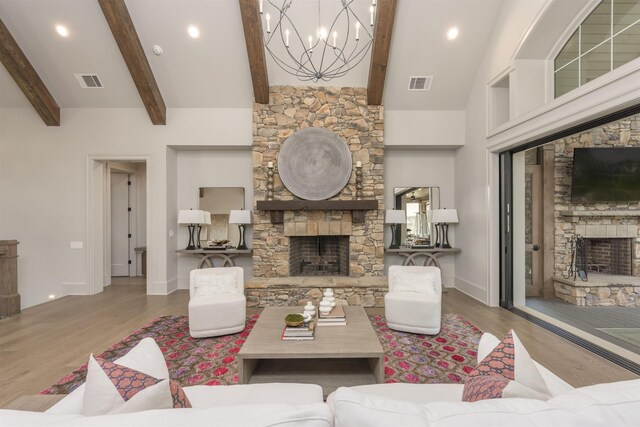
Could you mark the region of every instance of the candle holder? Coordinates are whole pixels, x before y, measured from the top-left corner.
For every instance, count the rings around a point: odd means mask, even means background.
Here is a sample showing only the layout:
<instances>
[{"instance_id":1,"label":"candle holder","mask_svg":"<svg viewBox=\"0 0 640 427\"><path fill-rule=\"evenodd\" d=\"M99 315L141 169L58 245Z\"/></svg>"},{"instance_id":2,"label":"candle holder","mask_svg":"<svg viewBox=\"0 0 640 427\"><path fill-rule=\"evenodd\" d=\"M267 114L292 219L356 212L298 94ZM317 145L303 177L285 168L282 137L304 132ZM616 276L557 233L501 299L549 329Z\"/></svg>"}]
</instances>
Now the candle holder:
<instances>
[{"instance_id":1,"label":"candle holder","mask_svg":"<svg viewBox=\"0 0 640 427\"><path fill-rule=\"evenodd\" d=\"M363 186L362 181L363 183L363 178L362 165L360 164L361 165L356 165L356 172L355 170L356 178L356 199L360 201L363 197Z\"/></svg>"},{"instance_id":2,"label":"candle holder","mask_svg":"<svg viewBox=\"0 0 640 427\"><path fill-rule=\"evenodd\" d=\"M269 162L268 166L267 167L267 190L266 199L269 200L273 200L274 192L273 194L274 184L274 167L272 162Z\"/></svg>"}]
</instances>

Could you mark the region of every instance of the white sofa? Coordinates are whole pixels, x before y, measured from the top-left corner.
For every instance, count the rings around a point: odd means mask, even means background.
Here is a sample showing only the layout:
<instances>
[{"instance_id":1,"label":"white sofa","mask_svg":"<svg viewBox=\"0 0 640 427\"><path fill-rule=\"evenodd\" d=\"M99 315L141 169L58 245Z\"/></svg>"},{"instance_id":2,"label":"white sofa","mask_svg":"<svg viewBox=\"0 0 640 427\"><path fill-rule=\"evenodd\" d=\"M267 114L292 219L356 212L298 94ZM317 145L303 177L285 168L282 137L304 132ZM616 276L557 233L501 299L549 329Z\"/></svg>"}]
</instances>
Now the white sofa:
<instances>
[{"instance_id":1,"label":"white sofa","mask_svg":"<svg viewBox=\"0 0 640 427\"><path fill-rule=\"evenodd\" d=\"M603 384L575 389L543 367L536 365L553 397L548 401L517 398L494 399L477 402L461 402L463 384L379 384L337 389L323 404L321 387L311 384L261 384L226 386L196 386L183 388L193 407L189 409L166 409L87 417L80 415L83 391L79 388L45 413L7 410L0 410L0 427L50 426L87 426L91 427L132 426L289 426L312 427L320 426L355 427L421 426L440 427L519 427L524 426L547 427L640 427L640 380ZM480 343L478 358L483 359L499 341L494 337L486 333ZM162 371L159 366L154 367L142 360L133 363L146 363L148 369ZM163 372L156 372L158 378Z\"/></svg>"},{"instance_id":2,"label":"white sofa","mask_svg":"<svg viewBox=\"0 0 640 427\"><path fill-rule=\"evenodd\" d=\"M495 427L533 426L540 427L590 427L594 426L609 427L640 427L640 380L625 381L578 388L574 388L541 365L533 361L553 397L547 401L521 398L508 398L485 400L477 402L462 402L463 384L379 384L340 388L329 396L327 401L334 414L334 426L339 427L371 427L396 426L411 427L415 426L444 427L490 426ZM483 334L478 351L478 361L483 360L500 341L491 334Z\"/></svg>"}]
</instances>

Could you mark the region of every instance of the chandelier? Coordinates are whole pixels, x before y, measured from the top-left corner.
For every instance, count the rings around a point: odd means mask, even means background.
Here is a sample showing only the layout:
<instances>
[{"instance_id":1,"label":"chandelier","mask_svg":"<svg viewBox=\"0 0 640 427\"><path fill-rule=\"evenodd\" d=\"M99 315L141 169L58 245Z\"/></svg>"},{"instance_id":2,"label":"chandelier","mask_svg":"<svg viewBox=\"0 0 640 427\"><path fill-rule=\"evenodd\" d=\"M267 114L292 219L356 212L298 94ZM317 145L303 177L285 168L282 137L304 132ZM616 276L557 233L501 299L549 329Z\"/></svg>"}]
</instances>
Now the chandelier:
<instances>
[{"instance_id":1,"label":"chandelier","mask_svg":"<svg viewBox=\"0 0 640 427\"><path fill-rule=\"evenodd\" d=\"M340 8L335 16L322 22L324 18L321 14L321 0L317 0L317 23L308 28L302 28L300 20L297 27L290 15L295 0L259 0L259 8L265 33L264 44L266 50L281 69L303 81L328 81L345 75L365 58L373 43L373 35L376 0L372 0L369 10L368 22L363 21L357 16L352 7L355 0L338 0L334 3Z\"/></svg>"}]
</instances>

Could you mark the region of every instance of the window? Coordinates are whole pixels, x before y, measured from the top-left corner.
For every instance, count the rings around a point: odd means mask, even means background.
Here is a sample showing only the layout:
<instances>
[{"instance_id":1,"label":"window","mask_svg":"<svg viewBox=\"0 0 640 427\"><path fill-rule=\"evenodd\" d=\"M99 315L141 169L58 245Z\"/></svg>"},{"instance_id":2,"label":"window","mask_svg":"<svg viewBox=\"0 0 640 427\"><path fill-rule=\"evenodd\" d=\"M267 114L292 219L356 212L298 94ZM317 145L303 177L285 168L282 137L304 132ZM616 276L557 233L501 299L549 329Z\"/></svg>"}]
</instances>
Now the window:
<instances>
[{"instance_id":1,"label":"window","mask_svg":"<svg viewBox=\"0 0 640 427\"><path fill-rule=\"evenodd\" d=\"M640 57L640 0L603 0L582 23L559 52L554 61L555 97L558 97L622 65Z\"/></svg>"}]
</instances>

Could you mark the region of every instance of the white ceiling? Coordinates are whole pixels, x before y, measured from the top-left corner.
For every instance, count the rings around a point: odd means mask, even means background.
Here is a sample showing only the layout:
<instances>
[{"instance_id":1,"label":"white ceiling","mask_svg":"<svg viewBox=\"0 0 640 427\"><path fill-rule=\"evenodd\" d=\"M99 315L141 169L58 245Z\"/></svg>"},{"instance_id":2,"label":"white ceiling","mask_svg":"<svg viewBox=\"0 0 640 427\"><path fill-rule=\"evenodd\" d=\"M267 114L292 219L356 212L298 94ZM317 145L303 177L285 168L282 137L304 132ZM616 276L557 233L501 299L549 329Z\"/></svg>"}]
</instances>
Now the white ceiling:
<instances>
[{"instance_id":1,"label":"white ceiling","mask_svg":"<svg viewBox=\"0 0 640 427\"><path fill-rule=\"evenodd\" d=\"M253 95L238 0L125 0L166 104L169 108L235 108L252 106ZM503 0L399 0L395 22L384 93L384 106L392 110L460 110L465 108L468 95L491 34ZM58 103L62 108L121 107L143 107L140 98L96 0L0 0L0 16ZM4 68L0 66L0 107L19 107L30 105ZM369 56L345 77L331 81L325 85L367 87ZM81 89L74 78L73 73L97 73L106 87L101 90ZM268 58L269 85L300 84L297 80L280 69ZM434 75L431 92L407 92L409 76ZM446 30L453 25L460 27L460 37L453 42L446 39ZM195 40L187 36L186 27L192 24L199 27L202 36ZM70 33L69 38L61 38L55 31L55 24L66 24ZM317 1L299 0L311 15L317 10ZM154 55L152 49L155 44L161 45L164 52L161 56ZM359 7L366 7L370 0L355 0Z\"/></svg>"}]
</instances>

